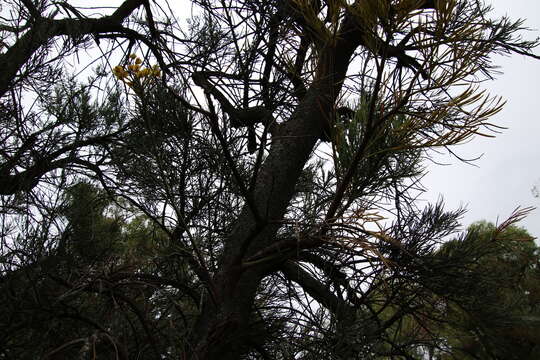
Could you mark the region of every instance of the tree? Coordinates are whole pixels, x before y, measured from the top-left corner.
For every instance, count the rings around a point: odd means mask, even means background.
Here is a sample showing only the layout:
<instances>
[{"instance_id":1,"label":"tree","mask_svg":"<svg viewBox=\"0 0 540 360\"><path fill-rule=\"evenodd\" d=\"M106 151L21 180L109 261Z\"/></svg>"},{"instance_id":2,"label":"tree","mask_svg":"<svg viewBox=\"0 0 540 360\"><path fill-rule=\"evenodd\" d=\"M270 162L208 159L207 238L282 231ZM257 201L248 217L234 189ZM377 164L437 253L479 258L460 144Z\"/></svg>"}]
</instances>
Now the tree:
<instances>
[{"instance_id":1,"label":"tree","mask_svg":"<svg viewBox=\"0 0 540 360\"><path fill-rule=\"evenodd\" d=\"M99 244L86 262L103 261L113 267L122 262L102 255L115 248L119 229L102 217L99 226L90 221L104 215L101 207L93 211L61 212L59 194L85 179L103 189L121 211L143 215L172 245L155 257L161 267L148 267L154 260L144 258L129 269L130 277L148 274L144 299L131 292L124 302L141 301L156 312L144 317L135 305L127 310L132 332L146 339L135 347L126 346L114 327L94 325L95 337L105 333L114 349L124 346L127 357L137 357L146 341L152 349L145 357L178 357L195 359L280 358L412 358L425 346L441 339L424 331L424 337L397 338L398 324L414 319L410 330L417 333L431 322L445 322L431 314L439 296L447 296L442 277L432 271L443 265L428 262L437 244L456 229L460 211L444 212L440 203L420 211L413 202L429 149L454 145L490 130L489 118L501 108L502 102L483 93L478 84L494 75L491 55L516 53L531 56L537 42L521 39L522 20L490 19L490 9L481 1L341 1L192 1L195 15L184 28L164 1L126 0L110 13L98 14L66 3L27 0L7 2L9 17L3 18L0 30L5 50L0 56L0 91L2 111L1 192L3 196L3 280L65 249L61 234L82 239L70 252L87 255L93 241ZM86 82L67 73L68 60L93 46L100 50L96 72ZM191 314L185 321L162 310L171 308ZM70 339L52 351L74 351ZM167 273L183 272L177 281L168 281ZM154 318L164 314L168 323L163 328ZM190 294L191 300L178 306L182 294ZM82 282L81 289L92 291L93 282ZM149 329L160 329L159 338Z\"/></svg>"},{"instance_id":2,"label":"tree","mask_svg":"<svg viewBox=\"0 0 540 360\"><path fill-rule=\"evenodd\" d=\"M539 261L539 251L532 236L525 230L514 225L503 224L499 227L487 222L478 222L469 227L467 235L460 239L445 244L437 255L442 256L461 257L460 261L469 262L468 268L470 282L476 285L468 291L468 299L463 299L459 302L467 306L448 306L447 311L450 318L446 336L451 347L451 356L441 358L481 359L534 359L540 354L540 339L537 334L540 326L538 288L540 284Z\"/></svg>"},{"instance_id":3,"label":"tree","mask_svg":"<svg viewBox=\"0 0 540 360\"><path fill-rule=\"evenodd\" d=\"M87 183L81 182L67 189L59 209L60 217L67 219L67 225L56 241L58 245L51 249L41 249L41 253L31 252L37 259L20 258L28 261L4 272L0 278L1 304L0 326L4 329L0 339L0 359L26 358L53 359L92 357L96 353L106 358L128 359L136 355L145 358L159 358L159 352L181 343L185 332L177 329L188 329L196 314L195 304L199 299L185 262L175 255L175 246L167 241L166 235L141 214L128 216L114 205L106 194ZM178 356L174 351L168 350L170 357ZM15 247L22 248L24 244L14 243Z\"/></svg>"},{"instance_id":4,"label":"tree","mask_svg":"<svg viewBox=\"0 0 540 360\"><path fill-rule=\"evenodd\" d=\"M408 286L420 292L422 287L432 290L421 294L430 300L416 303L420 310L410 314L402 314L402 309L393 305L381 309L382 318L388 321L396 316L400 317L389 330L394 333L394 341L405 344L412 343L422 344L420 349L409 349L415 358L444 359L536 359L540 350L538 306L538 295L539 275L538 270L539 252L532 236L525 230L514 225L520 218L519 212L498 226L483 221L472 224L464 234L444 244L423 259L424 269L417 269L416 275L418 280L409 282Z\"/></svg>"}]
</instances>

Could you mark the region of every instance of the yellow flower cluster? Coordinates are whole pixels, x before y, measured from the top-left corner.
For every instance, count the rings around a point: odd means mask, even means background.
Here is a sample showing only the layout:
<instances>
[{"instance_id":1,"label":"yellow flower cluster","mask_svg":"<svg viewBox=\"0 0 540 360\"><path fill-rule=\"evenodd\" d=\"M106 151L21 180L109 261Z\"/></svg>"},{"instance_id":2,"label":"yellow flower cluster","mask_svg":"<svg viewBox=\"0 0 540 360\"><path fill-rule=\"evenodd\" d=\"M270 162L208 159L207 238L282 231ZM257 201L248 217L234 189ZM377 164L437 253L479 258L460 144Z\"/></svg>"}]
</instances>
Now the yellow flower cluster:
<instances>
[{"instance_id":1,"label":"yellow flower cluster","mask_svg":"<svg viewBox=\"0 0 540 360\"><path fill-rule=\"evenodd\" d=\"M130 87L136 90L141 90L148 86L150 82L157 78L161 75L161 70L157 64L149 68L141 68L142 59L133 54L129 56L128 64L115 66L112 71L114 76L119 80L123 82Z\"/></svg>"}]
</instances>

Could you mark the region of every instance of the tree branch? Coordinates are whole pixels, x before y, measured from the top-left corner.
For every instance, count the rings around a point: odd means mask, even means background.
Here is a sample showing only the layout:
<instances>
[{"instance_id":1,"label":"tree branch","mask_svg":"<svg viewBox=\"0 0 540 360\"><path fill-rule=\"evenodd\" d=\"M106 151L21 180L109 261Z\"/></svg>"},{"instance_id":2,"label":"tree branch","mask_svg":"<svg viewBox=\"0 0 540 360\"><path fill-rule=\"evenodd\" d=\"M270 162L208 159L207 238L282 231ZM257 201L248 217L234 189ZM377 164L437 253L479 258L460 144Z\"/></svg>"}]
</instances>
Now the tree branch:
<instances>
[{"instance_id":1,"label":"tree branch","mask_svg":"<svg viewBox=\"0 0 540 360\"><path fill-rule=\"evenodd\" d=\"M81 19L65 19L57 20L41 17L37 18L31 28L10 47L6 53L0 55L0 93L0 98L12 87L15 82L17 73L28 63L37 50L44 46L54 37L63 35L75 38L82 36L82 35L106 33L122 30L122 22L138 7L143 4L144 0L127 0L110 16L106 16L96 19L91 18Z\"/></svg>"}]
</instances>

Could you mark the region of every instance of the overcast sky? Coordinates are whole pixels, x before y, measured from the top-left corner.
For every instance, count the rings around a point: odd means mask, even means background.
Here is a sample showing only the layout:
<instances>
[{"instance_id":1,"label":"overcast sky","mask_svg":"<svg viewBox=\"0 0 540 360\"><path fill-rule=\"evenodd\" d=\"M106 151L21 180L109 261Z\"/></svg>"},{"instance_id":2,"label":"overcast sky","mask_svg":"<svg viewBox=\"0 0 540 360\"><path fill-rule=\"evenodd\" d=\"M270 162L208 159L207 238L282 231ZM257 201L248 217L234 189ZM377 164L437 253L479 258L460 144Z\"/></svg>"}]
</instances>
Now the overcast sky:
<instances>
[{"instance_id":1,"label":"overcast sky","mask_svg":"<svg viewBox=\"0 0 540 360\"><path fill-rule=\"evenodd\" d=\"M452 164L447 166L430 165L428 174L423 182L428 191L421 197L433 202L442 195L449 210L464 205L468 210L462 222L465 226L475 221L483 219L499 223L507 218L517 206L525 207L530 206L540 207L540 198L535 198L531 191L534 185L540 185L540 61L517 55L509 57L498 57L493 60L501 67L502 74L494 81L483 85L493 94L501 95L507 100L507 104L501 112L492 118L492 122L508 128L495 138L475 138L470 143L454 148L462 157L473 158L483 154L482 158L474 163L477 167L461 163L448 155L436 156L437 161ZM534 39L540 36L540 0L491 0L496 14L507 15L512 19L523 18L527 20L524 25L534 30L523 35L528 39ZM527 229L532 235L540 238L540 209L537 209L519 224ZM540 56L540 48L534 52Z\"/></svg>"}]
</instances>

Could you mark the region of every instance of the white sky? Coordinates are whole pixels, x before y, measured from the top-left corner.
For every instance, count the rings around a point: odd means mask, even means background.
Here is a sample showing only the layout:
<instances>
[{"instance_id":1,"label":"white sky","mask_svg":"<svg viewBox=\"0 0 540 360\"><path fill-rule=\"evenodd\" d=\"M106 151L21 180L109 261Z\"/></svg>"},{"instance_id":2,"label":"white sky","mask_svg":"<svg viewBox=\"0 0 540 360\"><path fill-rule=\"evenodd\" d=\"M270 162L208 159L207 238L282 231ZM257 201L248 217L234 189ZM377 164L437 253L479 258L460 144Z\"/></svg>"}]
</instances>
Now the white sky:
<instances>
[{"instance_id":1,"label":"white sky","mask_svg":"<svg viewBox=\"0 0 540 360\"><path fill-rule=\"evenodd\" d=\"M483 84L490 93L500 95L507 100L507 104L501 112L492 118L491 122L508 128L495 138L475 138L470 143L454 148L461 157L473 158L483 154L482 158L474 163L477 167L461 163L456 159L444 154L436 157L437 161L452 164L448 166L429 165L429 173L422 182L428 190L422 198L432 202L442 195L449 210L464 205L469 210L462 221L464 227L472 222L483 219L496 223L504 221L517 206L525 207L530 206L540 207L540 198L534 198L531 190L534 185L540 185L540 61L513 54L511 57L496 57L493 62L501 66L502 73L495 81ZM511 19L526 18L524 25L534 31L524 34L525 38L531 40L540 36L540 0L489 0L493 5L496 14L507 14ZM520 225L526 228L534 237L540 237L540 209L536 209ZM534 52L540 56L540 47Z\"/></svg>"}]
</instances>

